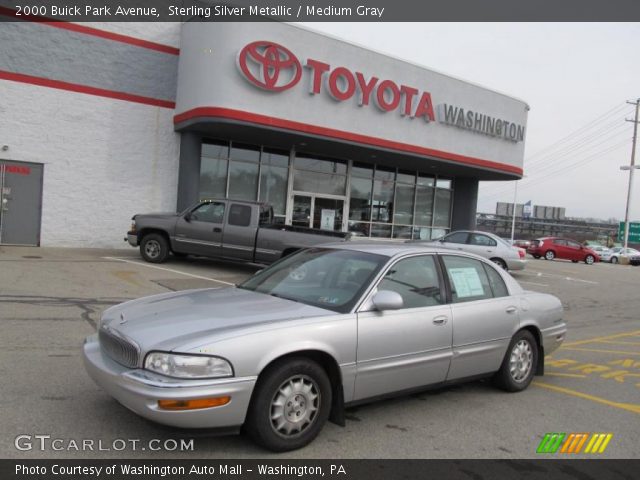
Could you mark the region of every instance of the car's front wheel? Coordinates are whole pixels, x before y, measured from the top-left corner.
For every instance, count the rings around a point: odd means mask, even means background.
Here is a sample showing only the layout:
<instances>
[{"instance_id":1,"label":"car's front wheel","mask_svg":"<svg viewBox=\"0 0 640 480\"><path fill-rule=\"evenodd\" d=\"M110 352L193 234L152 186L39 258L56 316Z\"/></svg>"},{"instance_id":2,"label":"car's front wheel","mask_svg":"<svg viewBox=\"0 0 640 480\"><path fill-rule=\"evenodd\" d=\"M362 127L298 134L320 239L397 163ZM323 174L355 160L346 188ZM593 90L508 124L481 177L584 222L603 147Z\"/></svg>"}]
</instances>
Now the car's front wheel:
<instances>
[{"instance_id":1,"label":"car's front wheel","mask_svg":"<svg viewBox=\"0 0 640 480\"><path fill-rule=\"evenodd\" d=\"M332 393L330 381L325 371L318 363L306 358L291 358L275 364L261 375L253 395L247 417L246 430L256 443L272 451L281 452L300 448L311 442L319 433L328 419L332 401Z\"/></svg>"},{"instance_id":2,"label":"car's front wheel","mask_svg":"<svg viewBox=\"0 0 640 480\"><path fill-rule=\"evenodd\" d=\"M140 244L140 253L143 259L152 263L161 263L165 261L169 255L169 244L167 239L162 234L156 233L149 233L144 236Z\"/></svg>"},{"instance_id":3,"label":"car's front wheel","mask_svg":"<svg viewBox=\"0 0 640 480\"><path fill-rule=\"evenodd\" d=\"M538 358L538 354L537 343L533 335L528 330L520 330L512 339L500 369L495 376L495 381L498 386L506 391L513 392L521 391L527 388L535 375Z\"/></svg>"},{"instance_id":4,"label":"car's front wheel","mask_svg":"<svg viewBox=\"0 0 640 480\"><path fill-rule=\"evenodd\" d=\"M587 255L585 258L585 263L589 265L592 265L595 261L595 259L593 255Z\"/></svg>"},{"instance_id":5,"label":"car's front wheel","mask_svg":"<svg viewBox=\"0 0 640 480\"><path fill-rule=\"evenodd\" d=\"M618 262L618 258L614 256L615 257L611 257L610 262L610 263L615 264L619 263Z\"/></svg>"}]
</instances>

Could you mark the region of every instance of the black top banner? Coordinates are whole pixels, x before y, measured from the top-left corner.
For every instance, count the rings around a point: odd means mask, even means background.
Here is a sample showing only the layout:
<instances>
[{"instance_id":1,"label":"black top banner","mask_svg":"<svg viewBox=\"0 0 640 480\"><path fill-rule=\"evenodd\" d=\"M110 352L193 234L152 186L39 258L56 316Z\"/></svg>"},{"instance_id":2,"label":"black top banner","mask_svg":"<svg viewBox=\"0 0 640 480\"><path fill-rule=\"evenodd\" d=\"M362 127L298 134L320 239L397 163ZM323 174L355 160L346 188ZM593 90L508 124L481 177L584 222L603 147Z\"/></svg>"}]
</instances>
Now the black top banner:
<instances>
[{"instance_id":1,"label":"black top banner","mask_svg":"<svg viewBox=\"0 0 640 480\"><path fill-rule=\"evenodd\" d=\"M38 18L82 22L133 22L234 21L345 22L420 22L479 21L516 22L527 21L540 22L567 21L604 22L627 22L640 20L640 2L636 0L430 0L423 1L409 0L343 0L339 1L321 0L235 0L228 2L201 0L0 0L0 21L11 21Z\"/></svg>"}]
</instances>

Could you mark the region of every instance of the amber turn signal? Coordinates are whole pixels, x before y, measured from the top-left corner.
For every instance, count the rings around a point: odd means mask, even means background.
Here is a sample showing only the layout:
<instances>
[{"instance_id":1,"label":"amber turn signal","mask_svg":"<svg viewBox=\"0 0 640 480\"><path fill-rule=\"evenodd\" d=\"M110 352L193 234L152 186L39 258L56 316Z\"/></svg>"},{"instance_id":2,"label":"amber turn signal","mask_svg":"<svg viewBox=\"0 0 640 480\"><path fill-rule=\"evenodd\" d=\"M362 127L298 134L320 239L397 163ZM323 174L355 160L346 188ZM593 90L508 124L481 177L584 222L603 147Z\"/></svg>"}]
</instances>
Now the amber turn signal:
<instances>
[{"instance_id":1,"label":"amber turn signal","mask_svg":"<svg viewBox=\"0 0 640 480\"><path fill-rule=\"evenodd\" d=\"M166 410L187 410L208 408L226 405L230 402L231 398L230 396L224 396L222 397L206 398L202 399L180 400L158 400L158 408Z\"/></svg>"}]
</instances>

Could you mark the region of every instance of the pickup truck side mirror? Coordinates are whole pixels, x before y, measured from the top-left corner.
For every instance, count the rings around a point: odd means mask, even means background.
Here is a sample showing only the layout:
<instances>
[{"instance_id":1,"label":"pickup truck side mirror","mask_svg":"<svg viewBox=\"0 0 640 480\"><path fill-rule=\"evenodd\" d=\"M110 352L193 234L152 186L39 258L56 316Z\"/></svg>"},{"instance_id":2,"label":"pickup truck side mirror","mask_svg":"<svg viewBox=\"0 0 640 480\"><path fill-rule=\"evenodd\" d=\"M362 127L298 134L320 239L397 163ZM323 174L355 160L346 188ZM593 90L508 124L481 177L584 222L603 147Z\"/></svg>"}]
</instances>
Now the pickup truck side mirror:
<instances>
[{"instance_id":1,"label":"pickup truck side mirror","mask_svg":"<svg viewBox=\"0 0 640 480\"><path fill-rule=\"evenodd\" d=\"M184 219L186 222L190 222L192 217L192 216L191 212L189 212L184 215Z\"/></svg>"}]
</instances>

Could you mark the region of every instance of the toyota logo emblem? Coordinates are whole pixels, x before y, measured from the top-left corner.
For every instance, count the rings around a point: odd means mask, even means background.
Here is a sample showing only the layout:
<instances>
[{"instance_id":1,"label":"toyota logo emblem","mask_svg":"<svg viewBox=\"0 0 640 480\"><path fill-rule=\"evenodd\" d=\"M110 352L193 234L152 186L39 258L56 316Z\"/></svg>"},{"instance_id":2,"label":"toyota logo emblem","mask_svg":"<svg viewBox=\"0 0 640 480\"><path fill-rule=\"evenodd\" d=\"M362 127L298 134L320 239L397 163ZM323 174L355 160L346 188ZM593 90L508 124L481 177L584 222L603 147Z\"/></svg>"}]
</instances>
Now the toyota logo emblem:
<instances>
[{"instance_id":1,"label":"toyota logo emblem","mask_svg":"<svg viewBox=\"0 0 640 480\"><path fill-rule=\"evenodd\" d=\"M300 63L294 54L285 47L270 41L256 41L247 45L240 51L237 61L240 70L246 79L254 85L263 89L274 92L284 91L296 85L301 78L302 70Z\"/></svg>"}]
</instances>

